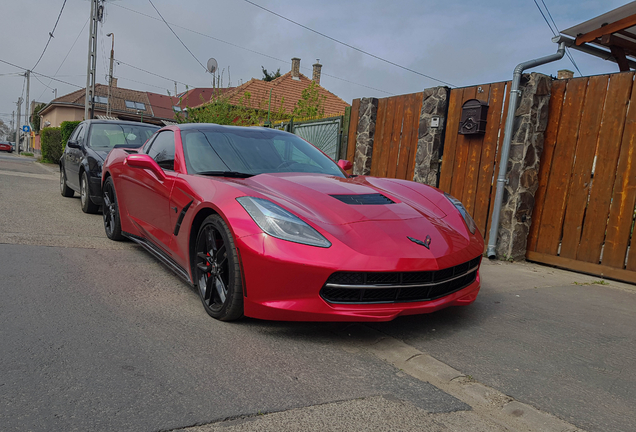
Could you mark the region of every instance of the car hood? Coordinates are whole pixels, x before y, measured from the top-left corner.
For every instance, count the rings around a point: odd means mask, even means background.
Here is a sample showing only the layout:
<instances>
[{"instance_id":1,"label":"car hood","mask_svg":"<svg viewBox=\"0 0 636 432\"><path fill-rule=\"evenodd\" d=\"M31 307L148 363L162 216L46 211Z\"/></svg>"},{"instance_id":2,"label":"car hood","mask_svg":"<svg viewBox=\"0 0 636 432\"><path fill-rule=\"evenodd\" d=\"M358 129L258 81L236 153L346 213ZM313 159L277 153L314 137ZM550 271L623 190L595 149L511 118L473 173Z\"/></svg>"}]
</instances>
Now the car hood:
<instances>
[{"instance_id":1,"label":"car hood","mask_svg":"<svg viewBox=\"0 0 636 432\"><path fill-rule=\"evenodd\" d=\"M430 199L399 180L368 177L342 178L321 175L291 174L263 174L235 182L243 185L242 189L248 195L256 196L260 195L286 208L347 244L352 249L379 256L440 257L449 252L451 247L455 250L468 246L470 242L470 235L463 225L463 220L458 230L456 217L446 218L447 214ZM332 195L360 195L365 194L380 194L394 202L386 204L348 204ZM430 249L407 238L409 237L425 242L429 236ZM431 191L436 197L440 192Z\"/></svg>"},{"instance_id":2,"label":"car hood","mask_svg":"<svg viewBox=\"0 0 636 432\"><path fill-rule=\"evenodd\" d=\"M101 150L97 150L90 148L92 149L90 149L94 157L100 161L101 162L103 162L109 154L110 150L108 151Z\"/></svg>"},{"instance_id":3,"label":"car hood","mask_svg":"<svg viewBox=\"0 0 636 432\"><path fill-rule=\"evenodd\" d=\"M242 181L242 184L291 210L304 218L318 222L339 225L368 221L417 219L425 216L435 218L446 216L441 210L424 196L418 194L415 201L412 196L407 198L376 184L372 184L365 178L341 178L323 175L287 174L262 174ZM387 198L387 204L351 204L343 201L350 197L369 194L379 194Z\"/></svg>"}]
</instances>

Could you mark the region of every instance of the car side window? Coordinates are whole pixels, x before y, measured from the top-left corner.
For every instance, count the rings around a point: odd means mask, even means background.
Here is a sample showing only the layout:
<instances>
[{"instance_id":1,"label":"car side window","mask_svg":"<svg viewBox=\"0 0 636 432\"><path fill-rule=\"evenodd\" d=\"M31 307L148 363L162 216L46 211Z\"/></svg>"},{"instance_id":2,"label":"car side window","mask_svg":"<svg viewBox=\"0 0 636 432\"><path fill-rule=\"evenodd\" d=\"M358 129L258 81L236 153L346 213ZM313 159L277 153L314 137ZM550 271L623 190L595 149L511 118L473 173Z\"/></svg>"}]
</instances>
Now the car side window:
<instances>
[{"instance_id":1,"label":"car side window","mask_svg":"<svg viewBox=\"0 0 636 432\"><path fill-rule=\"evenodd\" d=\"M83 139L84 135L84 131L85 127L84 124L79 124L76 128L69 139L70 140L78 141L79 142ZM80 137L81 134L81 139Z\"/></svg>"},{"instance_id":2,"label":"car side window","mask_svg":"<svg viewBox=\"0 0 636 432\"><path fill-rule=\"evenodd\" d=\"M163 131L157 135L147 151L147 154L154 159L161 168L165 170L174 170L175 149L174 132L170 131Z\"/></svg>"},{"instance_id":3,"label":"car side window","mask_svg":"<svg viewBox=\"0 0 636 432\"><path fill-rule=\"evenodd\" d=\"M88 128L83 125L80 125L81 129L78 132L76 139L80 144L82 144L84 140L87 129Z\"/></svg>"}]
</instances>

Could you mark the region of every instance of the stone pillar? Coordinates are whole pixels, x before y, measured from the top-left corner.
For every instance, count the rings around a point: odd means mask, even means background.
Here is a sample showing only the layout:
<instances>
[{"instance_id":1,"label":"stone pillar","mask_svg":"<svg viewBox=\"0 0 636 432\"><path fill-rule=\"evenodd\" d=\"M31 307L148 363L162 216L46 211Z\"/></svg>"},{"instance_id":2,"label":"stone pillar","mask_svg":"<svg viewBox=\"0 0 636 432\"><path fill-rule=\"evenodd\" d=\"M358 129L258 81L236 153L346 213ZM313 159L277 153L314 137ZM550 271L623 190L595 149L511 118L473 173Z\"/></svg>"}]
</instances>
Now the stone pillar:
<instances>
[{"instance_id":1,"label":"stone pillar","mask_svg":"<svg viewBox=\"0 0 636 432\"><path fill-rule=\"evenodd\" d=\"M371 165L378 104L378 98L360 98L359 117L355 144L356 148L353 166L353 175L369 175L371 171Z\"/></svg>"},{"instance_id":2,"label":"stone pillar","mask_svg":"<svg viewBox=\"0 0 636 432\"><path fill-rule=\"evenodd\" d=\"M540 160L543 149L544 135L548 120L548 111L552 81L550 77L542 74L523 74L520 88L522 95L519 105L515 113L514 126L507 169L507 184L505 184L496 251L498 258L520 260L525 259L527 241L533 210L535 193L538 188L538 177Z\"/></svg>"},{"instance_id":3,"label":"stone pillar","mask_svg":"<svg viewBox=\"0 0 636 432\"><path fill-rule=\"evenodd\" d=\"M436 187L438 182L440 167L439 159L444 137L446 114L447 116L449 89L441 86L424 90L423 100L419 123L417 149L414 174L413 180L425 184ZM433 126L431 122L436 118L439 123L437 127Z\"/></svg>"},{"instance_id":4,"label":"stone pillar","mask_svg":"<svg viewBox=\"0 0 636 432\"><path fill-rule=\"evenodd\" d=\"M559 70L557 74L557 79L570 79L574 77L574 72L566 69L562 69L564 70Z\"/></svg>"}]
</instances>

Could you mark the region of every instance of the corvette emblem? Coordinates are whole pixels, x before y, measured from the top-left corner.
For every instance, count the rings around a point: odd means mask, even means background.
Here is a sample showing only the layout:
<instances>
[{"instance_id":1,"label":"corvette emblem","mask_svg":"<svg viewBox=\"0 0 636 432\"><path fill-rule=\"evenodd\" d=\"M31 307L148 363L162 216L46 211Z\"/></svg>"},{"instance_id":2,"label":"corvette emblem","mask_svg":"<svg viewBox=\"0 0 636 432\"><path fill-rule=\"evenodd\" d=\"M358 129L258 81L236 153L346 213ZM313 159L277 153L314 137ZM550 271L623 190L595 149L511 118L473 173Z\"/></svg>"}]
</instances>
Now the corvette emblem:
<instances>
[{"instance_id":1,"label":"corvette emblem","mask_svg":"<svg viewBox=\"0 0 636 432\"><path fill-rule=\"evenodd\" d=\"M408 236L407 237L409 240L417 244L425 247L428 249L430 249L431 237L428 235L427 234L425 241L424 241Z\"/></svg>"}]
</instances>

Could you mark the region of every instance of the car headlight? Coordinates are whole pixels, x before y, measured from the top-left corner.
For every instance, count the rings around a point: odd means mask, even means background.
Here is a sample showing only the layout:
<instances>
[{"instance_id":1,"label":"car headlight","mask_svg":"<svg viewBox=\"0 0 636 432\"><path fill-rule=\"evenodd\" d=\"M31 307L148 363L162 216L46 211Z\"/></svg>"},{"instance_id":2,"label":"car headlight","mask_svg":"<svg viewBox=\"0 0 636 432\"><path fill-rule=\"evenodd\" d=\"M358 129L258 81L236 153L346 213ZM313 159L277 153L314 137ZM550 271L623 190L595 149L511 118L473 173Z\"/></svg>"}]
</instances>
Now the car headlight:
<instances>
[{"instance_id":1,"label":"car headlight","mask_svg":"<svg viewBox=\"0 0 636 432\"><path fill-rule=\"evenodd\" d=\"M472 234L474 234L476 230L476 223L459 200L448 194L444 193L445 197L455 206L462 216L465 222L467 227Z\"/></svg>"},{"instance_id":2,"label":"car headlight","mask_svg":"<svg viewBox=\"0 0 636 432\"><path fill-rule=\"evenodd\" d=\"M243 207L259 227L266 233L272 236L284 240L314 246L326 248L330 247L331 243L313 228L296 216L270 201L265 199L245 196L236 199Z\"/></svg>"}]
</instances>

